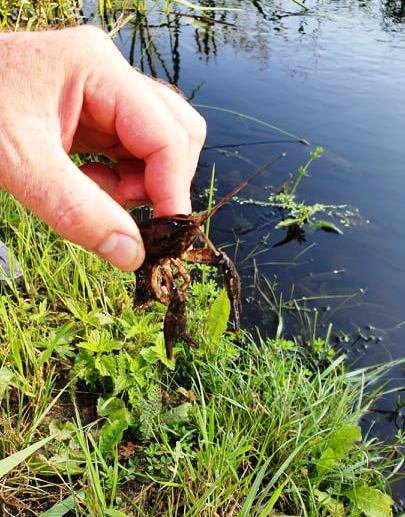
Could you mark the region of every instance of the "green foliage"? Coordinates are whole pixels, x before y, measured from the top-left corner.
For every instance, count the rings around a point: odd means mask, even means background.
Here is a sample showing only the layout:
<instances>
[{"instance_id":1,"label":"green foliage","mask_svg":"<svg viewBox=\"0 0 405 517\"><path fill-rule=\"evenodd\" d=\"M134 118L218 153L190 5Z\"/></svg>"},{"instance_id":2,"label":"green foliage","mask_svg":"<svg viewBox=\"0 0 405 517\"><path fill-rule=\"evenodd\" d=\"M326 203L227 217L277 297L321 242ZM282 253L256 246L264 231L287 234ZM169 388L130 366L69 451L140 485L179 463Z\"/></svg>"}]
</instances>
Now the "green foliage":
<instances>
[{"instance_id":1,"label":"green foliage","mask_svg":"<svg viewBox=\"0 0 405 517\"><path fill-rule=\"evenodd\" d=\"M250 199L246 200L238 200L242 204L250 203L258 206L269 207L276 209L279 215L278 219L275 223L275 229L285 229L291 233L286 235L293 237L294 231L299 238L301 230L308 229L313 231L318 230L340 234L344 232L330 219L338 218L340 223L347 226L349 222L340 212L347 207L344 205L328 205L320 203L308 204L303 201L297 201L297 190L303 178L309 175L309 170L313 162L321 157L324 150L322 147L316 147L310 154L308 161L304 165L299 167L294 179L292 174L289 175L289 179L284 183L279 192L271 193L267 201L259 201ZM318 218L321 213L323 217L328 216L328 220Z\"/></svg>"},{"instance_id":2,"label":"green foliage","mask_svg":"<svg viewBox=\"0 0 405 517\"><path fill-rule=\"evenodd\" d=\"M296 193L299 185L304 177L308 176L309 169L314 160L320 158L323 152L323 147L317 147L311 152L308 160L304 166L300 166L291 187L286 186L284 190L276 194L270 194L268 205L278 209L282 212L282 219L276 226L276 228L296 227L301 228L308 224L311 229L320 229L341 234L343 232L335 225L331 221L317 220L316 215L320 213L328 213L333 209L338 208L334 205L328 205L317 203L310 205L296 201Z\"/></svg>"},{"instance_id":3,"label":"green foliage","mask_svg":"<svg viewBox=\"0 0 405 517\"><path fill-rule=\"evenodd\" d=\"M314 494L322 509L323 509L332 517L343 517L347 514L343 503L332 497L326 492L321 491L315 488Z\"/></svg>"},{"instance_id":4,"label":"green foliage","mask_svg":"<svg viewBox=\"0 0 405 517\"><path fill-rule=\"evenodd\" d=\"M106 458L114 457L115 448L122 440L123 434L133 422L133 418L122 400L115 397L111 397L105 401L102 397L98 401L98 413L99 415L108 419L106 423L100 429L99 447L100 453Z\"/></svg>"},{"instance_id":5,"label":"green foliage","mask_svg":"<svg viewBox=\"0 0 405 517\"><path fill-rule=\"evenodd\" d=\"M215 346L222 334L226 331L230 315L230 302L226 291L222 289L212 304L208 312L207 323L207 333L210 344Z\"/></svg>"},{"instance_id":6,"label":"green foliage","mask_svg":"<svg viewBox=\"0 0 405 517\"><path fill-rule=\"evenodd\" d=\"M390 496L381 492L380 490L365 486L359 486L346 494L353 503L357 509L364 513L365 517L392 517L392 508L393 502Z\"/></svg>"},{"instance_id":7,"label":"green foliage","mask_svg":"<svg viewBox=\"0 0 405 517\"><path fill-rule=\"evenodd\" d=\"M339 429L327 440L326 445L320 456L320 458L317 464L317 472L321 475L331 468L335 466L338 461L344 458L346 454L350 451L355 443L356 442L361 440L361 430L359 426L355 425L344 425Z\"/></svg>"}]
</instances>

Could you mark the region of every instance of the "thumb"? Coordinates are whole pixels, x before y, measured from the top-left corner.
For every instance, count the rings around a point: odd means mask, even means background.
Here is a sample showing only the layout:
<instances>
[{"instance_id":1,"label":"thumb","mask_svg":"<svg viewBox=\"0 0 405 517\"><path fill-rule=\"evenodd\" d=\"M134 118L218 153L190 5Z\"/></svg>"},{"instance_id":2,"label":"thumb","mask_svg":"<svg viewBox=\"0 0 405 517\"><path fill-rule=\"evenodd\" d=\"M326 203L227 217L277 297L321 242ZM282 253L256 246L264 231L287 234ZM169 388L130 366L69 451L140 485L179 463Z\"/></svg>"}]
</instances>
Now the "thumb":
<instances>
[{"instance_id":1,"label":"thumb","mask_svg":"<svg viewBox=\"0 0 405 517\"><path fill-rule=\"evenodd\" d=\"M144 259L144 248L138 228L129 214L94 182L79 170L71 161L61 147L46 157L46 163L40 159L24 167L12 181L5 181L4 187L35 214L66 239L83 246L125 271L131 271L139 267Z\"/></svg>"}]
</instances>

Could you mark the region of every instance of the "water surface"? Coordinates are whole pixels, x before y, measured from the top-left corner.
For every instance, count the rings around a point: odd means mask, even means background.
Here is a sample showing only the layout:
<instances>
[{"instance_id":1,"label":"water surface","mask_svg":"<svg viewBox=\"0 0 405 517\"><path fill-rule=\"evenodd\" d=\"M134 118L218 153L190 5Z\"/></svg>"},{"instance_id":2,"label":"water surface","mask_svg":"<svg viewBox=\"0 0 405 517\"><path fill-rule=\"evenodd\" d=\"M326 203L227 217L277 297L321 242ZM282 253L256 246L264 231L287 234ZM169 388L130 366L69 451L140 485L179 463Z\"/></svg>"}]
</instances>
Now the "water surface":
<instances>
[{"instance_id":1,"label":"water surface","mask_svg":"<svg viewBox=\"0 0 405 517\"><path fill-rule=\"evenodd\" d=\"M271 123L311 142L310 147L264 126L217 110L198 107L208 121L208 136L196 180L197 187L206 187L214 162L216 167L218 196L228 191L259 164L285 150L288 158L247 188L243 196L265 200L269 193L267 187L277 185L306 161L313 146L322 145L325 149L324 156L312 165L310 177L303 180L298 196L305 201L348 205L353 211L352 224L341 236L319 232L307 233L304 241L273 247L285 234L274 229L274 219L268 209L234 204L225 207L213 221L213 240L226 246L231 256L235 256L245 287L245 323L270 335L274 332L274 315L259 298L253 276L277 277L278 293L283 292L285 300L292 290L303 308L319 310L319 332L330 322L347 334L347 343L340 342L353 368L405 357L405 167L405 1L313 0L305 4L311 9L305 12L292 2L285 0L275 6L272 2L226 1L223 5L240 7L242 11L210 14L208 24L190 11L166 14L156 11L147 21L138 16L120 32L116 41L132 64L145 71L178 85L196 105L209 105L236 111ZM391 373L397 392L390 398L382 401L374 431L387 438L405 428L404 369L396 368ZM395 488L398 500L405 500L404 485ZM255 256L257 271L248 257L254 249L261 252ZM295 328L293 318L288 323L287 333Z\"/></svg>"}]
</instances>

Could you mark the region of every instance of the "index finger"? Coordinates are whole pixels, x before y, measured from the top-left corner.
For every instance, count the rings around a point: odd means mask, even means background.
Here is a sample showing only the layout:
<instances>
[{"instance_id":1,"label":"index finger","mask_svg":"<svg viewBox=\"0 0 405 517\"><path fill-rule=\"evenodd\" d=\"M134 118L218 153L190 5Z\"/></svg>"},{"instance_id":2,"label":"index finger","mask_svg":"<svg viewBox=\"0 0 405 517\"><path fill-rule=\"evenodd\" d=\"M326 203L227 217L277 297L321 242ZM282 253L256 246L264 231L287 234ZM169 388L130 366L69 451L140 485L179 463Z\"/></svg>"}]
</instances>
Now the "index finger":
<instances>
[{"instance_id":1,"label":"index finger","mask_svg":"<svg viewBox=\"0 0 405 517\"><path fill-rule=\"evenodd\" d=\"M163 95L158 88L168 88L160 84L157 88L151 85L151 80L132 70L131 78L120 92L116 107L115 127L121 142L128 151L145 162L145 189L152 202L156 217L181 213L186 214L191 213L190 190L191 181L195 171L199 155L205 136L205 124L200 116L181 96L171 91L168 97Z\"/></svg>"}]
</instances>

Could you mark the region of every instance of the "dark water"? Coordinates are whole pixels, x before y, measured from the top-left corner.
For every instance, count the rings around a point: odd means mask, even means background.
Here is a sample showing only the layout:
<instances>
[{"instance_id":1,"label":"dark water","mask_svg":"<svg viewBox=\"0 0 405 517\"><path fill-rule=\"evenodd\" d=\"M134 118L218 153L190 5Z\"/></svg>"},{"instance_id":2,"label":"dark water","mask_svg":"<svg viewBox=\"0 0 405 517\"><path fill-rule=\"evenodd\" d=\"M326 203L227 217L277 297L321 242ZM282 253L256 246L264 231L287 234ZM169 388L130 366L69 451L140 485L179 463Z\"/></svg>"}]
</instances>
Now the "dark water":
<instances>
[{"instance_id":1,"label":"dark water","mask_svg":"<svg viewBox=\"0 0 405 517\"><path fill-rule=\"evenodd\" d=\"M196 18L192 11L183 10L182 15L155 13L146 20L138 16L117 35L116 42L134 66L178 85L195 105L209 105L236 111L268 122L308 140L311 148L262 125L221 111L199 107L208 122L208 137L196 180L197 187L206 187L212 166L216 164L218 196L228 191L259 164L282 151L289 153L285 160L246 189L244 196L266 201L269 191L266 187L279 184L306 161L314 144L326 148L323 157L314 163L309 177L304 179L298 192L301 201L346 204L353 210L352 224L341 236L319 232L308 232L303 243L293 241L283 246L271 247L285 236L274 228L274 219L268 209L232 204L223 209L214 219L212 236L215 242L228 245L229 254L235 256L245 287L245 316L247 325L259 326L263 333L273 334L275 321L274 314L253 285L254 267L249 255L255 249L256 276L277 277L277 293L283 292L285 301L292 289L302 308L319 309L319 331L321 335L329 321L347 334L347 343L341 343L353 368L405 357L405 1L314 0L305 4L311 9L305 12L290 0L277 2L277 9L271 1L251 1L223 2L244 9L239 12L216 12L208 15L208 23ZM382 401L375 416L374 433L389 438L405 428L404 367L396 367L389 373L396 393ZM405 499L404 484L395 487L397 499ZM295 328L292 317L287 323L286 332Z\"/></svg>"}]
</instances>

